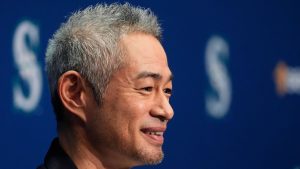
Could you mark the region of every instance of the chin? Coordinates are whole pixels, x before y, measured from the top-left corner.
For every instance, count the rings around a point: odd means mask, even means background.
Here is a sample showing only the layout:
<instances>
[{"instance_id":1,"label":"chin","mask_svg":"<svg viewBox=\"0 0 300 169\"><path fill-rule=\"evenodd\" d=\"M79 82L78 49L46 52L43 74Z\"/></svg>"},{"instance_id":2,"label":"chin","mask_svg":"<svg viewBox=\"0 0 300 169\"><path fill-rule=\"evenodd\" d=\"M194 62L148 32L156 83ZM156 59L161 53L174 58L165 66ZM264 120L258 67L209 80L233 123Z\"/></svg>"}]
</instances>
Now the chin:
<instances>
[{"instance_id":1,"label":"chin","mask_svg":"<svg viewBox=\"0 0 300 169\"><path fill-rule=\"evenodd\" d=\"M144 161L146 163L144 164L151 165L156 165L161 163L164 157L164 154L162 153L153 158L149 158Z\"/></svg>"},{"instance_id":2,"label":"chin","mask_svg":"<svg viewBox=\"0 0 300 169\"><path fill-rule=\"evenodd\" d=\"M142 165L156 165L162 162L163 158L164 158L164 154L161 148L155 147L154 149L153 147L149 148L144 147L137 151L136 156L135 156L137 161L139 161L139 164Z\"/></svg>"}]
</instances>

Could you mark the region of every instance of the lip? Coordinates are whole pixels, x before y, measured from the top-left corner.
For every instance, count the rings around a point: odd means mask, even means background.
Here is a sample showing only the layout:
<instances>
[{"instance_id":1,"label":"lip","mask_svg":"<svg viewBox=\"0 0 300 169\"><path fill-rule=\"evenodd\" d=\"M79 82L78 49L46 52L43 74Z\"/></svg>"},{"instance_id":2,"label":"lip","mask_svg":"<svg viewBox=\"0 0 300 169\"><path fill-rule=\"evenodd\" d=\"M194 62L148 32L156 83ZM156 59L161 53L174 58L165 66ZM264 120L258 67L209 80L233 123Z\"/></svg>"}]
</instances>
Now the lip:
<instances>
[{"instance_id":1,"label":"lip","mask_svg":"<svg viewBox=\"0 0 300 169\"><path fill-rule=\"evenodd\" d=\"M146 138L147 141L154 145L158 146L162 146L162 145L164 141L164 137L163 135L166 130L166 128L164 127L146 127L148 128L143 128L140 130L145 138Z\"/></svg>"}]
</instances>

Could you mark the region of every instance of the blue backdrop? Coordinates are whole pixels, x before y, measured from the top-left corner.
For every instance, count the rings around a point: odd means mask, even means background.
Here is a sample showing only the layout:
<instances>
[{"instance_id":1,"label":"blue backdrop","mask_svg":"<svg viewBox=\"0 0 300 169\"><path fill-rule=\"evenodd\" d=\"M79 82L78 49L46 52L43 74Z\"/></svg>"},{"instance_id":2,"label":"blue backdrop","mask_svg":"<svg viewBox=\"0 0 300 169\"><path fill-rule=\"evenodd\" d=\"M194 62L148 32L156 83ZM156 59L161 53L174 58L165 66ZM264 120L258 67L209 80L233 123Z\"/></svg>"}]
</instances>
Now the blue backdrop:
<instances>
[{"instance_id":1,"label":"blue backdrop","mask_svg":"<svg viewBox=\"0 0 300 169\"><path fill-rule=\"evenodd\" d=\"M187 168L196 169L300 169L300 39L300 2L291 0L271 0L233 1L215 0L193 1L189 0L181 1L161 1L135 0L130 3L152 9L158 16L164 30L163 43L169 59L169 63L175 77L173 85L174 93L171 100L175 113L174 118L169 125L164 148L166 157L162 164L155 166L137 168L183 169ZM102 1L85 0L61 1L57 0L45 1L32 1L28 0L20 1L0 1L0 73L1 77L0 118L1 145L0 164L2 169L34 168L41 163L52 139L56 135L55 126L55 118L50 103L50 98L44 70L44 54L48 39L71 12Z\"/></svg>"}]
</instances>

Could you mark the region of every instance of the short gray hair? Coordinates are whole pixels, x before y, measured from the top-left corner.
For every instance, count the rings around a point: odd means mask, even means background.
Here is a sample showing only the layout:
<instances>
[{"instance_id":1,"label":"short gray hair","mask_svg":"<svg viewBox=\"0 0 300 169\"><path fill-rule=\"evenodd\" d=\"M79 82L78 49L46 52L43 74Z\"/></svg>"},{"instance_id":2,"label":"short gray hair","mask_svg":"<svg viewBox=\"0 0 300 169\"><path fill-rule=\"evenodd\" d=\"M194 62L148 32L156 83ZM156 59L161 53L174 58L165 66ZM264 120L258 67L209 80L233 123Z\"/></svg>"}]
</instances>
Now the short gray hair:
<instances>
[{"instance_id":1,"label":"short gray hair","mask_svg":"<svg viewBox=\"0 0 300 169\"><path fill-rule=\"evenodd\" d=\"M61 118L62 105L57 92L57 88L59 77L68 70L74 70L80 73L85 80L89 83L93 91L95 100L100 104L104 92L111 77L112 73L118 69L122 63L124 55L119 42L122 35L135 32L139 32L152 35L159 40L161 39L161 28L156 17L150 9L146 9L139 7L134 7L127 3L123 4L114 3L110 5L104 4L98 4L94 6L90 6L80 11L73 13L65 24L64 22L49 41L46 53L46 70L48 77L49 85L51 94L52 102L57 119Z\"/></svg>"}]
</instances>

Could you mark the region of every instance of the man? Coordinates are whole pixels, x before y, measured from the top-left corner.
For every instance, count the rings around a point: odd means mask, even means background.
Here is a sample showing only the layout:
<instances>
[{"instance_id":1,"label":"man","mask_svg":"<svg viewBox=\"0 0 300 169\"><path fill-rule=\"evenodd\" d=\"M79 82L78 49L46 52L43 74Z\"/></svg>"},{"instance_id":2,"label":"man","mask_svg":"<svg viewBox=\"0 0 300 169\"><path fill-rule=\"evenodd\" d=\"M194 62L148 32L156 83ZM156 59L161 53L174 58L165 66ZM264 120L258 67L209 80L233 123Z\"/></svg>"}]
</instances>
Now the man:
<instances>
[{"instance_id":1,"label":"man","mask_svg":"<svg viewBox=\"0 0 300 169\"><path fill-rule=\"evenodd\" d=\"M167 122L173 118L173 110L169 103L172 89L172 75L168 65L165 52L159 41L161 34L161 29L156 17L150 10L132 6L127 4L98 5L89 7L72 15L60 28L49 42L46 54L46 65L53 106L56 113L58 137L53 142L40 169L66 169L70 168L87 169L110 169L129 168L140 165L160 163L163 158L162 146L164 141L163 135L166 130Z\"/></svg>"}]
</instances>

